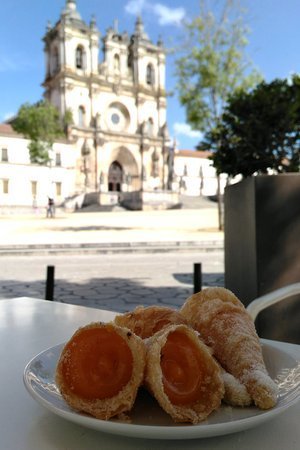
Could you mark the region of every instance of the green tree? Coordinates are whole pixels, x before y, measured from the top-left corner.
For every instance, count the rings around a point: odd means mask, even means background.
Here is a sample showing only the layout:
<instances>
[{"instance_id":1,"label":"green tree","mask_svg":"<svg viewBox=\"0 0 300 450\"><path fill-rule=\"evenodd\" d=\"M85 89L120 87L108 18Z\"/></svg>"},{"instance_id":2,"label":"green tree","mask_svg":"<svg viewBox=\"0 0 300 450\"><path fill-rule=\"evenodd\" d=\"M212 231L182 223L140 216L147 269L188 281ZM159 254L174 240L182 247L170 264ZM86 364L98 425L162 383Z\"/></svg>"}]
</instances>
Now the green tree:
<instances>
[{"instance_id":1,"label":"green tree","mask_svg":"<svg viewBox=\"0 0 300 450\"><path fill-rule=\"evenodd\" d=\"M200 14L189 22L185 23L185 29L187 41L183 49L183 54L177 59L176 64L178 80L179 98L182 104L186 109L187 120L193 129L205 132L216 129L228 98L235 90L249 88L262 79L256 70L250 71L251 65L244 54L247 41L248 28L244 24L244 13L235 0L226 0L222 8L217 8L213 13L209 8L209 1L200 0Z\"/></svg>"},{"instance_id":2,"label":"green tree","mask_svg":"<svg viewBox=\"0 0 300 450\"><path fill-rule=\"evenodd\" d=\"M261 82L252 92L237 92L230 99L222 117L222 122L217 132L207 135L206 145L215 149L212 159L218 173L226 173L231 176L241 174L244 178L256 173L268 173L268 169L274 169L277 173L292 172L299 172L300 158L300 76L295 76L290 80L283 80L277 79L269 83Z\"/></svg>"},{"instance_id":3,"label":"green tree","mask_svg":"<svg viewBox=\"0 0 300 450\"><path fill-rule=\"evenodd\" d=\"M237 0L226 0L220 7L220 2L214 2L214 13L211 9L209 0L200 0L200 14L185 24L186 43L183 47L182 52L176 62L179 97L181 104L186 108L186 118L192 129L201 131L205 133L214 133L218 128L223 111L229 97L236 89L246 89L255 85L261 78L257 71L251 68L251 64L244 53L248 42L246 38L249 32L245 24L245 13L239 6ZM222 229L221 218L221 196L218 188L219 218L219 228Z\"/></svg>"},{"instance_id":4,"label":"green tree","mask_svg":"<svg viewBox=\"0 0 300 450\"><path fill-rule=\"evenodd\" d=\"M14 130L22 134L30 140L29 147L30 157L31 163L42 164L40 165L46 164L50 161L49 152L52 148L54 140L64 135L64 124L61 122L58 111L53 105L44 100L32 105L28 103L23 104L20 108L16 117L11 124ZM71 119L68 112L66 119L69 123Z\"/></svg>"}]
</instances>

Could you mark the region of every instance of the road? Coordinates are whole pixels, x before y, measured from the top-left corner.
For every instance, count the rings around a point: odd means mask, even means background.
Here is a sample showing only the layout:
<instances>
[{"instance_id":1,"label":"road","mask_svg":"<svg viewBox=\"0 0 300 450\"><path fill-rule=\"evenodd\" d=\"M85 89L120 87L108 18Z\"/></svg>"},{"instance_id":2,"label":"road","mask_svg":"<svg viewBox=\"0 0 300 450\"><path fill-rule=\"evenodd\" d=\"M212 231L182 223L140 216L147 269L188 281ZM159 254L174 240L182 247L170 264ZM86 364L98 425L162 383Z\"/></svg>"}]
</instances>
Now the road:
<instances>
[{"instance_id":1,"label":"road","mask_svg":"<svg viewBox=\"0 0 300 450\"><path fill-rule=\"evenodd\" d=\"M187 297L193 293L193 277L194 263L202 263L202 282L204 286L224 284L224 269L223 252L218 250L198 253L194 252L179 252L136 254L93 254L42 256L3 256L0 260L1 267L0 278L0 298L9 298L25 296L44 298L45 292L46 269L49 264L55 266L55 281L54 300L61 302L82 305L123 312L141 304L147 305L158 304L176 307L181 305Z\"/></svg>"}]
</instances>

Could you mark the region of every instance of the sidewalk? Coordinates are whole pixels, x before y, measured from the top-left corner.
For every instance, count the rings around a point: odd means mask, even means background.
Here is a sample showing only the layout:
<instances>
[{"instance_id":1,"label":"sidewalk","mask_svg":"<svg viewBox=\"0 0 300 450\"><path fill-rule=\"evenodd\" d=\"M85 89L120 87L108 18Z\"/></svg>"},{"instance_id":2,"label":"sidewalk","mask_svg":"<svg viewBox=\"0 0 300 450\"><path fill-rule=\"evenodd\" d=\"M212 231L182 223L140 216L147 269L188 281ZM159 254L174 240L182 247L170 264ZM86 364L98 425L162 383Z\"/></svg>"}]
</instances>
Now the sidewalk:
<instances>
[{"instance_id":1,"label":"sidewalk","mask_svg":"<svg viewBox=\"0 0 300 450\"><path fill-rule=\"evenodd\" d=\"M223 233L218 231L217 212L216 208L199 209L185 209L161 211L132 211L63 213L59 211L54 219L47 218L43 215L11 216L0 216L0 255L4 255L10 252L16 253L29 252L74 252L82 251L86 252L139 251L161 251L170 248L174 250L200 248L204 249L223 248Z\"/></svg>"},{"instance_id":2,"label":"sidewalk","mask_svg":"<svg viewBox=\"0 0 300 450\"><path fill-rule=\"evenodd\" d=\"M46 268L49 264L55 266L55 284L54 297L56 301L94 307L122 312L132 309L139 304L157 304L176 307L180 306L193 291L193 262L202 262L203 286L220 286L224 284L223 243L223 233L217 230L217 210L212 208L198 210L140 211L125 211L67 214L59 212L54 220L40 215L0 217L0 259L2 266L0 277L0 299L26 296L44 298L45 294Z\"/></svg>"}]
</instances>

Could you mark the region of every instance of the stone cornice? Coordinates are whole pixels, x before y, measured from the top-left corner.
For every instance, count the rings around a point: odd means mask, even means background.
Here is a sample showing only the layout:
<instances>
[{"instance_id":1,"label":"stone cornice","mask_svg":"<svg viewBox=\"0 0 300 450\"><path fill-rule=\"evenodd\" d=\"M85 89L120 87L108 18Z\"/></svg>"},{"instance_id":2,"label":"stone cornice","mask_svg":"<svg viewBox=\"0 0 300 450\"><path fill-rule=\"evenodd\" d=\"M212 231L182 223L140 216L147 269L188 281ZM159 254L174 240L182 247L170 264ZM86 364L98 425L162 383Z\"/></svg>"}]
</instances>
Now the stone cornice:
<instances>
[{"instance_id":1,"label":"stone cornice","mask_svg":"<svg viewBox=\"0 0 300 450\"><path fill-rule=\"evenodd\" d=\"M55 74L46 78L42 84L42 86L47 87L53 86L62 79L67 78L84 84L91 85L95 88L95 84L99 88L104 88L107 92L116 91L116 83L105 80L101 77L94 74L90 75L82 75L77 73L69 69L64 69L66 70L61 70ZM163 102L167 96L165 89L155 89L146 87L142 85L137 86L133 84L129 86L125 84L120 81L117 85L118 95L128 95L128 94L140 97L144 100L151 99L159 100Z\"/></svg>"},{"instance_id":2,"label":"stone cornice","mask_svg":"<svg viewBox=\"0 0 300 450\"><path fill-rule=\"evenodd\" d=\"M126 132L119 132L108 130L100 129L101 138L104 142L103 146L104 145L113 141L115 143L124 143L140 145L141 143L141 135L138 133L134 134ZM73 139L86 138L94 139L97 134L96 129L89 127L78 127L73 125L71 134ZM145 136L144 141L145 147L150 148L154 146L161 146L163 141L162 137L158 136Z\"/></svg>"}]
</instances>

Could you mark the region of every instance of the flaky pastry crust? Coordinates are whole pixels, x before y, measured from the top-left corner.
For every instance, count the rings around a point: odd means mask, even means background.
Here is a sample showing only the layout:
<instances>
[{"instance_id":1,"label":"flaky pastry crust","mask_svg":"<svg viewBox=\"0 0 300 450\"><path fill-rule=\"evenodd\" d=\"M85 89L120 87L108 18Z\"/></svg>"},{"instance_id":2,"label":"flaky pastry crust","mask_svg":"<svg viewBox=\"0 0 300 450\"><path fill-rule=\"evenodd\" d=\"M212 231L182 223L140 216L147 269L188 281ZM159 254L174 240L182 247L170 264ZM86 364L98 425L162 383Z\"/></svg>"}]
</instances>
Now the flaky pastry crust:
<instances>
[{"instance_id":1,"label":"flaky pastry crust","mask_svg":"<svg viewBox=\"0 0 300 450\"><path fill-rule=\"evenodd\" d=\"M129 329L119 327L112 323L92 323L84 327L78 329L67 343L63 349L56 368L56 383L65 401L73 408L78 411L82 411L88 413L97 418L107 420L121 413L131 410L137 394L138 389L143 382L146 359L146 351L144 342L139 337L134 335ZM123 339L127 345L132 356L132 370L130 378L126 385L117 393L111 397L99 399L100 398L85 398L73 392L73 386L69 384L64 374L66 370L74 370L74 364L70 355L69 346L74 344L75 340L86 330L96 328L105 329L112 333L115 333ZM95 360L95 366L102 363Z\"/></svg>"},{"instance_id":2,"label":"flaky pastry crust","mask_svg":"<svg viewBox=\"0 0 300 450\"><path fill-rule=\"evenodd\" d=\"M150 307L137 306L133 311L116 316L114 320L115 323L120 326L124 326L128 328L143 339L153 336L157 332L169 325L186 324L185 318L181 315L179 311L171 308L159 306L148 306Z\"/></svg>"},{"instance_id":3,"label":"flaky pastry crust","mask_svg":"<svg viewBox=\"0 0 300 450\"><path fill-rule=\"evenodd\" d=\"M268 374L264 362L260 342L252 319L238 298L229 290L222 288L207 288L189 297L181 308L181 312L191 326L197 330L206 344L212 348L214 355L224 369L237 378L247 389L250 396L258 407L262 409L268 409L274 407L277 401L277 387Z\"/></svg>"},{"instance_id":4,"label":"flaky pastry crust","mask_svg":"<svg viewBox=\"0 0 300 450\"><path fill-rule=\"evenodd\" d=\"M148 389L157 400L161 407L172 417L175 422L190 422L194 424L198 423L205 419L209 414L220 406L224 393L224 386L219 367L212 357L210 352L206 345L200 341L197 333L189 327L185 325L173 325L163 329L147 340L147 358L146 367L145 384ZM169 336L175 332L179 332L185 334L197 350L197 358L201 358L202 371L200 375L200 394L197 399L190 404L184 405L172 403L165 391L161 362L163 357L163 350ZM184 366L184 360L183 363L182 371L188 371L189 367ZM178 371L182 370L179 366Z\"/></svg>"}]
</instances>

